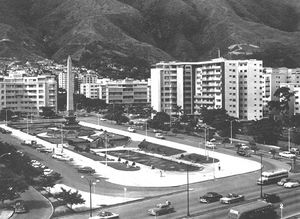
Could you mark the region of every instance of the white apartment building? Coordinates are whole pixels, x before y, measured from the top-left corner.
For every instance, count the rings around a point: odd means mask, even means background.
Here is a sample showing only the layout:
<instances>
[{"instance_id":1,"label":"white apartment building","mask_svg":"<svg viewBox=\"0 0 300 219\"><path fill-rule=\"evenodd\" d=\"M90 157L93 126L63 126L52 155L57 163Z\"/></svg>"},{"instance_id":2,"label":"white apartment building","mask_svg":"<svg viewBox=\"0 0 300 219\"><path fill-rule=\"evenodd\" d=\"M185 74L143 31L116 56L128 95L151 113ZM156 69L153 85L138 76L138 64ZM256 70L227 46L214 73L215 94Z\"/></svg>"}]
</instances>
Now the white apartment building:
<instances>
[{"instance_id":1,"label":"white apartment building","mask_svg":"<svg viewBox=\"0 0 300 219\"><path fill-rule=\"evenodd\" d=\"M84 95L88 98L97 99L103 99L109 104L115 103L116 104L145 104L150 102L150 82L145 80L136 80L128 78L122 80L116 80L98 79L96 83L86 83L80 85L80 93Z\"/></svg>"},{"instance_id":2,"label":"white apartment building","mask_svg":"<svg viewBox=\"0 0 300 219\"><path fill-rule=\"evenodd\" d=\"M20 74L11 74L7 77L0 78L0 104L2 109L5 108L17 112L24 113L24 114L28 113L34 115L39 115L40 112L42 112L41 107L51 107L56 113L57 109L57 81L55 80L55 76L51 76L47 75L31 77Z\"/></svg>"},{"instance_id":3,"label":"white apartment building","mask_svg":"<svg viewBox=\"0 0 300 219\"><path fill-rule=\"evenodd\" d=\"M191 63L187 62L186 63L176 62L168 62L166 63L162 62L158 63L151 68L151 107L158 112L163 111L167 113L172 115L176 115L175 107L180 106L183 111L187 114L193 114L194 103L195 81L195 63Z\"/></svg>"},{"instance_id":4,"label":"white apartment building","mask_svg":"<svg viewBox=\"0 0 300 219\"><path fill-rule=\"evenodd\" d=\"M151 68L151 88L152 92L151 99L151 105L157 111L164 111L169 114L175 115L175 105L180 106L186 114L200 115L200 108L217 109L226 109L229 115L241 119L250 120L262 118L262 65L262 61L256 60L228 60L221 58L200 62L178 62L158 63Z\"/></svg>"},{"instance_id":5,"label":"white apartment building","mask_svg":"<svg viewBox=\"0 0 300 219\"><path fill-rule=\"evenodd\" d=\"M58 77L58 84L59 88L61 88L66 89L67 85L67 73L65 72L59 72Z\"/></svg>"},{"instance_id":6,"label":"white apartment building","mask_svg":"<svg viewBox=\"0 0 300 219\"><path fill-rule=\"evenodd\" d=\"M99 88L101 85L102 84L94 83L83 83L85 84L80 84L80 94L81 94L88 98L93 99L101 99L99 95Z\"/></svg>"}]
</instances>

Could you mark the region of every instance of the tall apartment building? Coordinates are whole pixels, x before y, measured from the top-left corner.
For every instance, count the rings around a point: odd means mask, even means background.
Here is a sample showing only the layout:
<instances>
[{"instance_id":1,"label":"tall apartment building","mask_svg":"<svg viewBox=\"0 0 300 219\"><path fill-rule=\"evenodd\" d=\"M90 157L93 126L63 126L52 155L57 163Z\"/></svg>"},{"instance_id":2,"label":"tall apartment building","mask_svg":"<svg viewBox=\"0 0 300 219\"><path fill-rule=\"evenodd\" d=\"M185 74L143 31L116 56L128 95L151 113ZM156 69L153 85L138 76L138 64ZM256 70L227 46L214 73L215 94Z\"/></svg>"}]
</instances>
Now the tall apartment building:
<instances>
[{"instance_id":1,"label":"tall apartment building","mask_svg":"<svg viewBox=\"0 0 300 219\"><path fill-rule=\"evenodd\" d=\"M229 115L241 119L245 119L249 120L262 118L262 61L256 60L228 60L221 58L200 62L178 62L158 63L151 68L151 88L152 92L151 99L151 106L158 111L164 111L169 114L175 115L175 105L180 106L186 114L199 115L201 108L216 109L225 108Z\"/></svg>"},{"instance_id":2,"label":"tall apartment building","mask_svg":"<svg viewBox=\"0 0 300 219\"><path fill-rule=\"evenodd\" d=\"M293 69L289 69L284 67L280 68L275 68L265 67L263 73L263 96L264 112L264 116L268 116L269 112L267 105L269 101L276 100L276 98L274 95L275 91L279 88L283 86L290 87L291 91L297 91L298 83L299 85L300 83L300 68ZM290 108L291 112L289 113L295 114L297 110L295 109L299 107L294 106L294 98L292 98L290 102ZM295 98L297 98L296 94L298 93L296 92L295 94ZM294 113L294 109L296 110Z\"/></svg>"},{"instance_id":3,"label":"tall apartment building","mask_svg":"<svg viewBox=\"0 0 300 219\"><path fill-rule=\"evenodd\" d=\"M123 80L116 80L98 79L96 83L86 83L80 85L80 93L84 95L89 98L96 99L103 99L109 104L113 103L118 104L145 104L150 102L150 82L143 80L141 81L127 78Z\"/></svg>"},{"instance_id":4,"label":"tall apartment building","mask_svg":"<svg viewBox=\"0 0 300 219\"><path fill-rule=\"evenodd\" d=\"M33 77L25 76L21 74L11 74L7 77L0 78L0 102L1 108L5 108L11 110L15 112L28 113L32 114L37 115L42 112L41 107L51 107L56 113L57 109L57 81L55 80L55 76L50 76L46 75Z\"/></svg>"},{"instance_id":5,"label":"tall apartment building","mask_svg":"<svg viewBox=\"0 0 300 219\"><path fill-rule=\"evenodd\" d=\"M162 62L158 63L151 68L151 107L158 112L163 111L167 113L172 115L176 115L175 106L181 106L181 109L187 114L193 114L194 107L195 81L195 63L171 62L166 63Z\"/></svg>"}]
</instances>

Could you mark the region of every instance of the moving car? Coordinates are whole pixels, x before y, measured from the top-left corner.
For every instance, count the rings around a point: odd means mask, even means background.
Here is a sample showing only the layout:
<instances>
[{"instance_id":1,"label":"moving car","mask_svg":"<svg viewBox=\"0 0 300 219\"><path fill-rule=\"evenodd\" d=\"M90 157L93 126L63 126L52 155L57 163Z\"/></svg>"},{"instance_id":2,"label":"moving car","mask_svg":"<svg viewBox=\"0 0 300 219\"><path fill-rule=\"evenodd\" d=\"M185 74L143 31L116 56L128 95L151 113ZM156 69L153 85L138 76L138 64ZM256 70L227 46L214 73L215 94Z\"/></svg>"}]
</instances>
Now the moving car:
<instances>
[{"instance_id":1,"label":"moving car","mask_svg":"<svg viewBox=\"0 0 300 219\"><path fill-rule=\"evenodd\" d=\"M162 133L156 133L155 136L156 138L163 139L165 138Z\"/></svg>"},{"instance_id":2,"label":"moving car","mask_svg":"<svg viewBox=\"0 0 300 219\"><path fill-rule=\"evenodd\" d=\"M281 201L280 197L276 194L266 193L264 193L262 199L267 202L270 203L277 203Z\"/></svg>"},{"instance_id":3,"label":"moving car","mask_svg":"<svg viewBox=\"0 0 300 219\"><path fill-rule=\"evenodd\" d=\"M134 128L130 127L128 127L128 131L131 132L136 132L136 130Z\"/></svg>"},{"instance_id":4,"label":"moving car","mask_svg":"<svg viewBox=\"0 0 300 219\"><path fill-rule=\"evenodd\" d=\"M95 173L95 170L93 168L89 167L80 167L82 168L78 168L78 172L83 173Z\"/></svg>"},{"instance_id":5,"label":"moving car","mask_svg":"<svg viewBox=\"0 0 300 219\"><path fill-rule=\"evenodd\" d=\"M221 197L222 198L223 196L222 195L215 192L207 192L206 194L200 197L200 202L203 203L209 203L219 201Z\"/></svg>"},{"instance_id":6,"label":"moving car","mask_svg":"<svg viewBox=\"0 0 300 219\"><path fill-rule=\"evenodd\" d=\"M72 158L71 158L63 154L54 154L53 153L52 158L62 161L71 161L74 159Z\"/></svg>"},{"instance_id":7,"label":"moving car","mask_svg":"<svg viewBox=\"0 0 300 219\"><path fill-rule=\"evenodd\" d=\"M162 203L155 205L157 206L148 210L148 214L155 216L156 216L169 213L174 212L174 208L169 201L165 201L167 202L163 204Z\"/></svg>"},{"instance_id":8,"label":"moving car","mask_svg":"<svg viewBox=\"0 0 300 219\"><path fill-rule=\"evenodd\" d=\"M277 181L277 185L282 186L286 183L292 180L291 178L282 178L278 183Z\"/></svg>"},{"instance_id":9,"label":"moving car","mask_svg":"<svg viewBox=\"0 0 300 219\"><path fill-rule=\"evenodd\" d=\"M26 206L25 205L24 201L22 200L17 200L16 202L15 200L14 207L15 213L26 213L28 210Z\"/></svg>"},{"instance_id":10,"label":"moving car","mask_svg":"<svg viewBox=\"0 0 300 219\"><path fill-rule=\"evenodd\" d=\"M243 195L241 195L233 193L229 193L227 196L220 198L220 203L227 204L238 202L246 200L245 199Z\"/></svg>"},{"instance_id":11,"label":"moving car","mask_svg":"<svg viewBox=\"0 0 300 219\"><path fill-rule=\"evenodd\" d=\"M287 182L284 184L284 188L292 188L299 187L300 186L300 182L297 180L293 180L289 182Z\"/></svg>"},{"instance_id":12,"label":"moving car","mask_svg":"<svg viewBox=\"0 0 300 219\"><path fill-rule=\"evenodd\" d=\"M106 211L103 211L99 212L96 216L90 217L88 218L91 219L112 219L119 218L119 214L114 213Z\"/></svg>"},{"instance_id":13,"label":"moving car","mask_svg":"<svg viewBox=\"0 0 300 219\"><path fill-rule=\"evenodd\" d=\"M283 152L279 152L279 156L287 158L292 158L296 157L296 155L288 151L281 151Z\"/></svg>"}]
</instances>

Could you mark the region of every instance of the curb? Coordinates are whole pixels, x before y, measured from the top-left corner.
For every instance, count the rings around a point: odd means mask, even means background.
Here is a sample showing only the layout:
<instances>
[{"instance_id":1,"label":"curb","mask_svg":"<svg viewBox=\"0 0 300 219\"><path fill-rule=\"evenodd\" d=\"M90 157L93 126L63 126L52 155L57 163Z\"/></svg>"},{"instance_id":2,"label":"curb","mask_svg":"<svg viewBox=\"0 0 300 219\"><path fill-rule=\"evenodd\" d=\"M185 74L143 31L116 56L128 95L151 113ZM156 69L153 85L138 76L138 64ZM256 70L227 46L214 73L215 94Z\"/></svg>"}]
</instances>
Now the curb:
<instances>
[{"instance_id":1,"label":"curb","mask_svg":"<svg viewBox=\"0 0 300 219\"><path fill-rule=\"evenodd\" d=\"M54 211L54 208L50 200L43 195L37 190L33 187L32 187L36 192L40 194L41 197L42 195L43 199L44 199L50 204L51 208L51 213L49 217L47 218L50 219L51 219L53 215Z\"/></svg>"}]
</instances>

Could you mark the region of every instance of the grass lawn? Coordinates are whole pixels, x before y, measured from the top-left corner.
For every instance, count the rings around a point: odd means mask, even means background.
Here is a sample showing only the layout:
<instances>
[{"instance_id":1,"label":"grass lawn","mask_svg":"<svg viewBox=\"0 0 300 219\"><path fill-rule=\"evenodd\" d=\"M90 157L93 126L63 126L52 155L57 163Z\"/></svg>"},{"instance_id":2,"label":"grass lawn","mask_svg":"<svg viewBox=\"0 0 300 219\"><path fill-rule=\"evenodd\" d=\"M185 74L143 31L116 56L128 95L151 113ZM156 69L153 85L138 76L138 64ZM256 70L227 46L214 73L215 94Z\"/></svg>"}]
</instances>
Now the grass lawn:
<instances>
[{"instance_id":1,"label":"grass lawn","mask_svg":"<svg viewBox=\"0 0 300 219\"><path fill-rule=\"evenodd\" d=\"M117 151L108 151L108 154L117 157L133 162L134 162L155 168L167 171L179 171L183 172L187 170L186 169L187 165L183 163L156 157L150 155L139 153L134 151L126 150L119 150ZM189 170L192 171L197 171L201 170L201 168L197 166L189 165L188 166Z\"/></svg>"},{"instance_id":2,"label":"grass lawn","mask_svg":"<svg viewBox=\"0 0 300 219\"><path fill-rule=\"evenodd\" d=\"M138 146L140 149L146 152L150 152L163 155L166 156L170 156L178 154L184 153L187 151L172 148L165 146L148 142L144 140Z\"/></svg>"},{"instance_id":3,"label":"grass lawn","mask_svg":"<svg viewBox=\"0 0 300 219\"><path fill-rule=\"evenodd\" d=\"M140 167L136 166L128 165L124 163L118 162L114 162L112 163L108 163L108 167L109 166L115 169L123 171L135 171L140 170Z\"/></svg>"},{"instance_id":4,"label":"grass lawn","mask_svg":"<svg viewBox=\"0 0 300 219\"><path fill-rule=\"evenodd\" d=\"M202 164L204 163L208 163L219 162L219 160L215 158L214 160L212 157L208 157L208 158L207 160L207 156L205 156L197 154L191 153L193 154L186 154L182 157L179 157L182 159L188 161Z\"/></svg>"}]
</instances>

